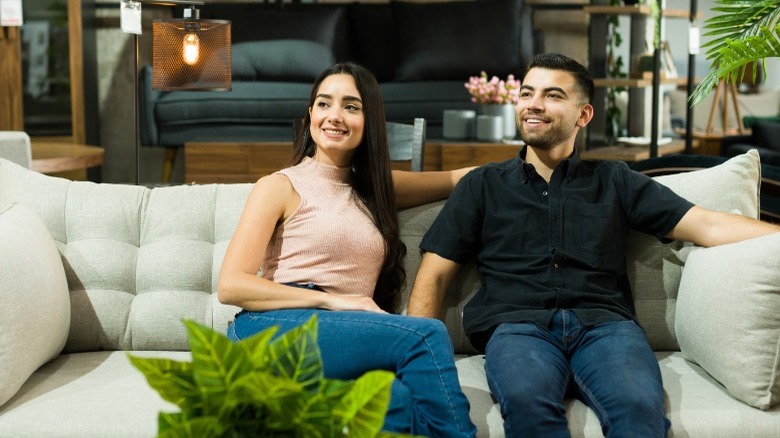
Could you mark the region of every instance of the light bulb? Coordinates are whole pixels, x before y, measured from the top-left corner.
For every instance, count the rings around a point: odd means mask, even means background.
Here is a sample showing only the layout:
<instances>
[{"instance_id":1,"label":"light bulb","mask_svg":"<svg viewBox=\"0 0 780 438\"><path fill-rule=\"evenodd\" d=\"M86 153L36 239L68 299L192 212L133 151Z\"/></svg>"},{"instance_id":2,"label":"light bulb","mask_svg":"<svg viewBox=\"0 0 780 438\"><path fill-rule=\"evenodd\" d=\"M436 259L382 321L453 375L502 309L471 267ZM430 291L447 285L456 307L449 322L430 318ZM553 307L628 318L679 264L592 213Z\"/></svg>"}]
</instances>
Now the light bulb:
<instances>
[{"instance_id":1,"label":"light bulb","mask_svg":"<svg viewBox=\"0 0 780 438\"><path fill-rule=\"evenodd\" d=\"M200 50L200 40L198 36L194 33L189 33L184 36L183 42L183 60L186 64L191 65L196 64L199 58Z\"/></svg>"}]
</instances>

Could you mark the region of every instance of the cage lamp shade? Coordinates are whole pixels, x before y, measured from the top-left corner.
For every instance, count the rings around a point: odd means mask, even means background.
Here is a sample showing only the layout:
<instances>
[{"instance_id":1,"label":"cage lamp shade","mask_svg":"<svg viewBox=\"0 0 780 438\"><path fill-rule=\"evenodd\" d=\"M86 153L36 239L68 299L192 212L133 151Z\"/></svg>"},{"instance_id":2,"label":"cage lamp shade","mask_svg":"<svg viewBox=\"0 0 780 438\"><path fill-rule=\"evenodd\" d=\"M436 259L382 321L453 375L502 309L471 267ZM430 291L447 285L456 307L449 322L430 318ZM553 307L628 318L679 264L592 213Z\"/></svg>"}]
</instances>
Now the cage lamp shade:
<instances>
[{"instance_id":1,"label":"cage lamp shade","mask_svg":"<svg viewBox=\"0 0 780 438\"><path fill-rule=\"evenodd\" d=\"M230 91L232 86L231 61L231 23L226 20L206 20L186 18L182 19L153 20L153 89L162 91L179 90L197 90Z\"/></svg>"}]
</instances>

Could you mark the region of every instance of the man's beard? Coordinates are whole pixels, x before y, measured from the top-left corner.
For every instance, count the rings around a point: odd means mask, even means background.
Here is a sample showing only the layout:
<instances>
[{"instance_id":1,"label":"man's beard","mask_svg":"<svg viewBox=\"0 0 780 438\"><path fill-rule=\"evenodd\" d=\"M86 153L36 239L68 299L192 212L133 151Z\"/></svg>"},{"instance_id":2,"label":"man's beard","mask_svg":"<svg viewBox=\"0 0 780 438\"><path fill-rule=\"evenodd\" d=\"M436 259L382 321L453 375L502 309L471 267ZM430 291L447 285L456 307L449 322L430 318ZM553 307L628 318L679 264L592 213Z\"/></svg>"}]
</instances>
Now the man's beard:
<instances>
[{"instance_id":1,"label":"man's beard","mask_svg":"<svg viewBox=\"0 0 780 438\"><path fill-rule=\"evenodd\" d=\"M568 129L559 123L554 122L550 125L550 129L543 133L533 132L526 132L524 122L519 119L518 128L520 137L525 144L540 150L551 150L556 146L569 140L573 133L573 128Z\"/></svg>"}]
</instances>

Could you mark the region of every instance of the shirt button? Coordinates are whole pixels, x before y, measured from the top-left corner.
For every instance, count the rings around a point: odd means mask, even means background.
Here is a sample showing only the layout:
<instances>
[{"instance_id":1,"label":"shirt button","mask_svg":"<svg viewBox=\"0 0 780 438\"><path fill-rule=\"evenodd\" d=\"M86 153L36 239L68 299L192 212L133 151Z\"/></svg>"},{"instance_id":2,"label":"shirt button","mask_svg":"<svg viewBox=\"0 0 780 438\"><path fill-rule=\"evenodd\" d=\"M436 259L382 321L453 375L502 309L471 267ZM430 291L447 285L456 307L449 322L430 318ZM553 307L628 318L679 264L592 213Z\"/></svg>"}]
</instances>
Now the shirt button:
<instances>
[{"instance_id":1,"label":"shirt button","mask_svg":"<svg viewBox=\"0 0 780 438\"><path fill-rule=\"evenodd\" d=\"M554 266L555 269L558 269L559 268L559 264L555 263Z\"/></svg>"},{"instance_id":2,"label":"shirt button","mask_svg":"<svg viewBox=\"0 0 780 438\"><path fill-rule=\"evenodd\" d=\"M548 195L548 191L543 191L542 194L543 196L547 196Z\"/></svg>"}]
</instances>

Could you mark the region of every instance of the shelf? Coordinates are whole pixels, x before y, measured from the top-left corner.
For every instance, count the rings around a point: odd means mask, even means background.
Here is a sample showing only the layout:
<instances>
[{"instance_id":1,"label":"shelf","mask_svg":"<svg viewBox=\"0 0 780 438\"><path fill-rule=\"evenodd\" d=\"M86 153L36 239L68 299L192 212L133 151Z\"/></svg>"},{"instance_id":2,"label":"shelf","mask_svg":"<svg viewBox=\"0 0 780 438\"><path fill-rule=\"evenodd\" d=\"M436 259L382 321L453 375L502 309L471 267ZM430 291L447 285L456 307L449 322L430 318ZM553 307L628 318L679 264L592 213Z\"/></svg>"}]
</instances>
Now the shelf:
<instances>
[{"instance_id":1,"label":"shelf","mask_svg":"<svg viewBox=\"0 0 780 438\"><path fill-rule=\"evenodd\" d=\"M641 15L652 16L652 10L649 5L641 4L642 5L618 6L592 5L587 5L583 7L583 12L595 15ZM690 13L684 10L668 9L664 9L662 12L662 16L669 18L682 18L687 19L690 17Z\"/></svg>"},{"instance_id":2,"label":"shelf","mask_svg":"<svg viewBox=\"0 0 780 438\"><path fill-rule=\"evenodd\" d=\"M653 84L653 80L645 78L626 78L618 79L600 78L598 79L594 79L594 85L598 87L651 87ZM687 85L687 78L662 78L660 82L662 84Z\"/></svg>"}]
</instances>

